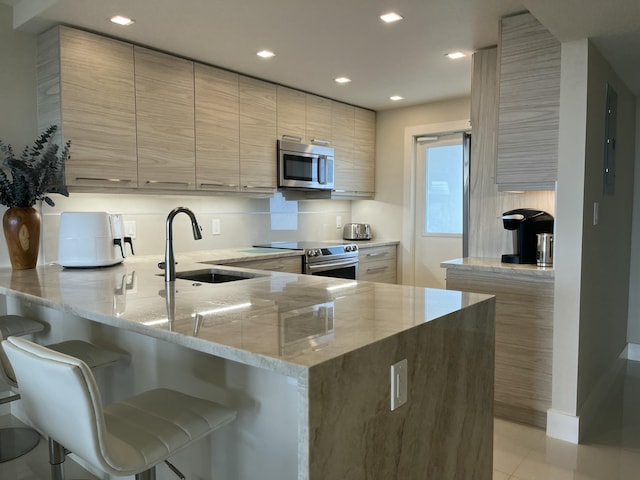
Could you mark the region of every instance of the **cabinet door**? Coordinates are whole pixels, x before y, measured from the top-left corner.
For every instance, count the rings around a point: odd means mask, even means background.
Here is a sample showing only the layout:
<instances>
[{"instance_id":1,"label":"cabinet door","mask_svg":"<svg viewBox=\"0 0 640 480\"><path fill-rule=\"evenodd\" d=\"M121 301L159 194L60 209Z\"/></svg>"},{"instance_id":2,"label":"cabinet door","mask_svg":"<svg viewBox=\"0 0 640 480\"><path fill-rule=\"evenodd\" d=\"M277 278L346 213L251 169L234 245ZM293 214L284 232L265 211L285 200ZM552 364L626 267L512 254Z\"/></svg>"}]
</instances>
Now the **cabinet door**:
<instances>
[{"instance_id":1,"label":"cabinet door","mask_svg":"<svg viewBox=\"0 0 640 480\"><path fill-rule=\"evenodd\" d=\"M271 191L276 188L276 85L248 77L239 76L240 102L240 170L241 190L246 191Z\"/></svg>"},{"instance_id":2,"label":"cabinet door","mask_svg":"<svg viewBox=\"0 0 640 480\"><path fill-rule=\"evenodd\" d=\"M375 189L375 144L376 112L360 108L355 108L355 123L354 156L353 162L354 168L354 188L357 193L372 194Z\"/></svg>"},{"instance_id":3,"label":"cabinet door","mask_svg":"<svg viewBox=\"0 0 640 480\"><path fill-rule=\"evenodd\" d=\"M305 93L282 86L277 86L277 139L283 139L283 136L290 137L289 141L297 141L303 143L308 143L305 134L306 112L306 102Z\"/></svg>"},{"instance_id":4,"label":"cabinet door","mask_svg":"<svg viewBox=\"0 0 640 480\"><path fill-rule=\"evenodd\" d=\"M63 118L62 130L65 140L72 141L71 158L66 164L66 181L69 186L86 186L110 188L137 187L134 70L133 47L129 44L65 27L59 27L59 37L54 30L39 39L39 112L44 104L54 102L60 109L57 114ZM60 91L46 87L49 81L55 82L60 81ZM40 68L45 63L60 68L49 69L49 75ZM59 46L59 57L43 58L52 53L56 54ZM42 98L53 91L56 98ZM40 121L46 121L40 112Z\"/></svg>"},{"instance_id":5,"label":"cabinet door","mask_svg":"<svg viewBox=\"0 0 640 480\"><path fill-rule=\"evenodd\" d=\"M559 41L529 13L502 19L499 52L499 108L497 158L497 182L502 190L553 190L557 174L559 126L560 76L560 62L561 46Z\"/></svg>"},{"instance_id":6,"label":"cabinet door","mask_svg":"<svg viewBox=\"0 0 640 480\"><path fill-rule=\"evenodd\" d=\"M330 146L332 137L332 101L328 99L314 95L306 94L306 137L308 143Z\"/></svg>"},{"instance_id":7,"label":"cabinet door","mask_svg":"<svg viewBox=\"0 0 640 480\"><path fill-rule=\"evenodd\" d=\"M200 190L218 190L237 191L239 187L240 164L239 149L239 90L237 74L201 64L195 64L195 128L196 154L196 188Z\"/></svg>"},{"instance_id":8,"label":"cabinet door","mask_svg":"<svg viewBox=\"0 0 640 480\"><path fill-rule=\"evenodd\" d=\"M144 188L190 190L195 189L194 91L193 62L135 46L135 65L139 187Z\"/></svg>"},{"instance_id":9,"label":"cabinet door","mask_svg":"<svg viewBox=\"0 0 640 480\"><path fill-rule=\"evenodd\" d=\"M355 120L355 107L337 102L332 102L332 145L334 149L334 190L338 193L354 192L354 166L353 162L354 150Z\"/></svg>"}]
</instances>

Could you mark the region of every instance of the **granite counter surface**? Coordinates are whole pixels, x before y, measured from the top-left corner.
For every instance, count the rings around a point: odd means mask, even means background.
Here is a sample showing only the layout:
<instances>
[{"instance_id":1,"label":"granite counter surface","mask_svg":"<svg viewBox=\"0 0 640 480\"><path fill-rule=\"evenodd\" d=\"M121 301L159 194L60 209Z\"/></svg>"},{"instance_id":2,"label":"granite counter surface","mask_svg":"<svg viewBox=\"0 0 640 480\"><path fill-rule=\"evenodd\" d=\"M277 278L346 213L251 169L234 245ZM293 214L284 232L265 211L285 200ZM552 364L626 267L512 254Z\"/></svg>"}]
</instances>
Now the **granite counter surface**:
<instances>
[{"instance_id":1,"label":"granite counter surface","mask_svg":"<svg viewBox=\"0 0 640 480\"><path fill-rule=\"evenodd\" d=\"M309 368L448 314L482 302L490 296L321 277L227 267L218 267L226 271L253 272L258 277L229 283L209 284L178 279L167 285L157 265L162 256L128 258L124 264L98 269L67 269L51 264L31 270L15 271L0 268L0 293L26 301L71 313L83 318L157 338L210 354L295 377ZM178 255L177 272L216 267L195 262L216 260L209 251Z\"/></svg>"},{"instance_id":2,"label":"granite counter surface","mask_svg":"<svg viewBox=\"0 0 640 480\"><path fill-rule=\"evenodd\" d=\"M525 264L516 264L502 263L500 259L496 258L467 257L441 262L440 266L443 268L450 268L460 270L489 271L496 273L503 273L507 274L536 276L550 278L554 278L554 271L553 267L538 267L537 265Z\"/></svg>"}]
</instances>

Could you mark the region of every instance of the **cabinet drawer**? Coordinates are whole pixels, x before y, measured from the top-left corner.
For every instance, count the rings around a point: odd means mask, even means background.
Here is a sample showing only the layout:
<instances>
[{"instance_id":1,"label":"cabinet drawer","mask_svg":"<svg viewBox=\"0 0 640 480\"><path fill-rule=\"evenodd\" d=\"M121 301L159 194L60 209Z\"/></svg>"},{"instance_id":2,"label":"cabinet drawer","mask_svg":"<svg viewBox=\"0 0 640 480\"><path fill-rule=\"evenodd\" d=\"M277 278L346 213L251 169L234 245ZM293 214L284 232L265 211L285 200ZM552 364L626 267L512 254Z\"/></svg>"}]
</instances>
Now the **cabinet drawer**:
<instances>
[{"instance_id":1,"label":"cabinet drawer","mask_svg":"<svg viewBox=\"0 0 640 480\"><path fill-rule=\"evenodd\" d=\"M224 265L232 266L240 268L247 268L263 270L277 271L300 274L302 273L302 256L295 256L293 257L284 257L260 260L252 260L229 263L224 263Z\"/></svg>"},{"instance_id":2,"label":"cabinet drawer","mask_svg":"<svg viewBox=\"0 0 640 480\"><path fill-rule=\"evenodd\" d=\"M382 260L359 262L358 280L397 284L396 263L395 256L390 258L383 258Z\"/></svg>"},{"instance_id":3,"label":"cabinet drawer","mask_svg":"<svg viewBox=\"0 0 640 480\"><path fill-rule=\"evenodd\" d=\"M391 258L396 258L396 246L394 245L386 246L380 246L372 247L360 248L359 252L359 256L360 264Z\"/></svg>"}]
</instances>

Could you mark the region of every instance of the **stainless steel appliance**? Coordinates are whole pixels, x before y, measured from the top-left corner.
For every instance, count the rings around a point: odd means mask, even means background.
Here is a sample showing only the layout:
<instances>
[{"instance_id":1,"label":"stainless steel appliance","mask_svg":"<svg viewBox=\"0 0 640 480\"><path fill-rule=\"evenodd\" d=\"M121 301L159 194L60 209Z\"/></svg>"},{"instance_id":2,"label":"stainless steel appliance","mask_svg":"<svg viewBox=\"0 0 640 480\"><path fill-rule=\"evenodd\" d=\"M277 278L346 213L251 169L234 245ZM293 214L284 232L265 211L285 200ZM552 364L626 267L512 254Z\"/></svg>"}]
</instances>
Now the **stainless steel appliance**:
<instances>
[{"instance_id":1,"label":"stainless steel appliance","mask_svg":"<svg viewBox=\"0 0 640 480\"><path fill-rule=\"evenodd\" d=\"M330 147L304 144L282 140L278 140L277 144L278 156L277 172L278 178L278 188L291 188L311 190L332 190L334 186L334 149Z\"/></svg>"},{"instance_id":2,"label":"stainless steel appliance","mask_svg":"<svg viewBox=\"0 0 640 480\"><path fill-rule=\"evenodd\" d=\"M114 265L123 261L126 256L125 244L129 243L133 255L132 238L124 235L124 225L121 214L106 212L62 212L60 217L58 255L58 263L64 267L98 267Z\"/></svg>"},{"instance_id":3,"label":"stainless steel appliance","mask_svg":"<svg viewBox=\"0 0 640 480\"><path fill-rule=\"evenodd\" d=\"M547 233L538 233L537 236L537 265L543 267L551 267L553 264L554 249L553 238L554 238L553 234Z\"/></svg>"},{"instance_id":4,"label":"stainless steel appliance","mask_svg":"<svg viewBox=\"0 0 640 480\"><path fill-rule=\"evenodd\" d=\"M502 262L506 263L525 264L537 264L537 239L536 235L540 233L553 233L554 223L553 216L541 210L529 209L522 208L508 211L502 214L503 225L505 229L512 231L513 237L513 244L514 254L502 254Z\"/></svg>"},{"instance_id":5,"label":"stainless steel appliance","mask_svg":"<svg viewBox=\"0 0 640 480\"><path fill-rule=\"evenodd\" d=\"M371 228L369 224L359 223L346 223L343 228L343 239L348 240L370 240L372 236Z\"/></svg>"},{"instance_id":6,"label":"stainless steel appliance","mask_svg":"<svg viewBox=\"0 0 640 480\"><path fill-rule=\"evenodd\" d=\"M319 242L299 241L301 242L273 242L268 244L258 245L254 247L269 248L275 248L297 250L303 250L303 273L307 274L348 279L357 280L358 276L358 265L359 261L358 246L352 243L323 242Z\"/></svg>"}]
</instances>

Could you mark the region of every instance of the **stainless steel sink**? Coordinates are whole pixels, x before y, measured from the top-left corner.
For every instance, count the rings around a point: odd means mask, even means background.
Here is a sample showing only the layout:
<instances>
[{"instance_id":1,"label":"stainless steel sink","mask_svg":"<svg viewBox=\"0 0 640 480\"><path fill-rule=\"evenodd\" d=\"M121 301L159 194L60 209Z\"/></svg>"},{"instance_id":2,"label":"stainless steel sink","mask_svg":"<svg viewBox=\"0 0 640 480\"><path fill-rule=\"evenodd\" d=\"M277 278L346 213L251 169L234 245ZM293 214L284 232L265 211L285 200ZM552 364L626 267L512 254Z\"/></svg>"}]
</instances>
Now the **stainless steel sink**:
<instances>
[{"instance_id":1,"label":"stainless steel sink","mask_svg":"<svg viewBox=\"0 0 640 480\"><path fill-rule=\"evenodd\" d=\"M207 268L205 269L177 272L176 273L176 278L203 283L222 283L262 277L267 275L248 272L241 272L215 268Z\"/></svg>"}]
</instances>

